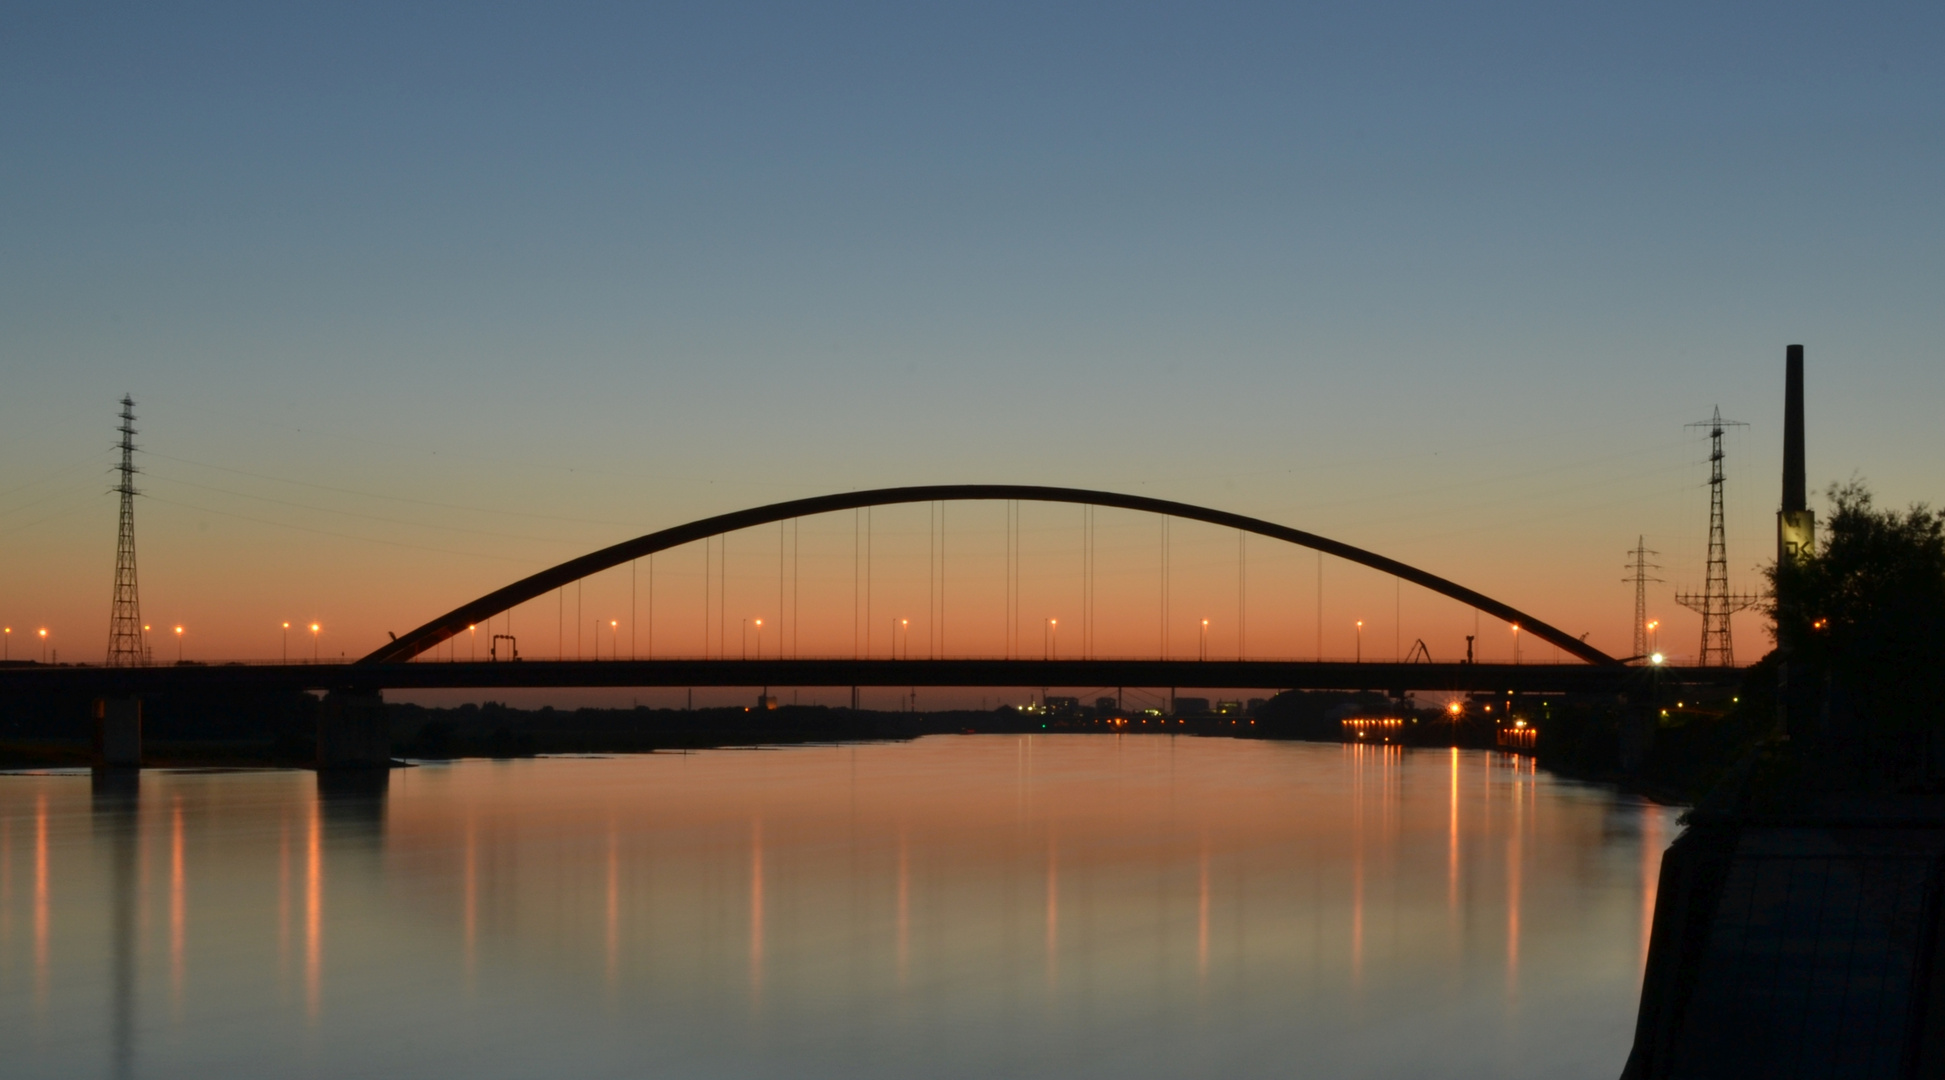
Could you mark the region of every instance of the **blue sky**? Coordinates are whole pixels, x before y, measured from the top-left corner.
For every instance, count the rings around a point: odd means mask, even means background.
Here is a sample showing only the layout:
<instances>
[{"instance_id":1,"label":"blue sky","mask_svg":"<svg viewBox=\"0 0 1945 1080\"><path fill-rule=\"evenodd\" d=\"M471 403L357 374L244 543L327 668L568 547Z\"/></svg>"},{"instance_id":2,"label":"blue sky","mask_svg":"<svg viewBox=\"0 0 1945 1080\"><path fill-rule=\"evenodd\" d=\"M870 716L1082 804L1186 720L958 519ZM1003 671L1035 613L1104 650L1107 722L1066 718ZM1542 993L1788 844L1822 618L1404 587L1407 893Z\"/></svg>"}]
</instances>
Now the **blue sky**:
<instances>
[{"instance_id":1,"label":"blue sky","mask_svg":"<svg viewBox=\"0 0 1945 1080\"><path fill-rule=\"evenodd\" d=\"M1132 489L1259 514L1391 553L1617 641L1631 609L1617 563L1639 533L1667 553L1671 577L1700 578L1702 450L1684 424L1716 406L1753 425L1732 444L1732 554L1746 578L1770 544L1784 344L1809 346L1812 482L1865 474L1891 503L1940 497L1945 258L1945 12L1931 5L398 5L12 5L0 19L0 326L0 620L69 625L84 655L104 633L114 507L101 493L114 398L138 396L150 469L142 521L146 601L248 653L256 604L332 611L357 641L619 536L773 498L892 483L995 479Z\"/></svg>"}]
</instances>

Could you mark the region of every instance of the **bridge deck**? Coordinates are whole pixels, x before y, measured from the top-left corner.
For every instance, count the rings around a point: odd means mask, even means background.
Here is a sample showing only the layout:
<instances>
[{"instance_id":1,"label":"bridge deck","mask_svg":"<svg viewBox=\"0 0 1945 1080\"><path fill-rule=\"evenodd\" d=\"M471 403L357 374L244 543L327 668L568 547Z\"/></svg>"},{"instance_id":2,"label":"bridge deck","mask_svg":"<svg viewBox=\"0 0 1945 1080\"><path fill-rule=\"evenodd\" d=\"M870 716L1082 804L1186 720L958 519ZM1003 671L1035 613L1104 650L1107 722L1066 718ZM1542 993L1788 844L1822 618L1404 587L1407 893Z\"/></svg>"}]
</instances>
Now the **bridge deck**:
<instances>
[{"instance_id":1,"label":"bridge deck","mask_svg":"<svg viewBox=\"0 0 1945 1080\"><path fill-rule=\"evenodd\" d=\"M135 668L23 665L0 667L0 694L45 692L101 694L190 693L279 689L350 690L477 688L743 686L1114 687L1236 688L1616 694L1650 686L1730 689L1740 684L1744 669L1598 666L1585 664L1402 664L1255 660L1225 661L1100 659L1010 660L659 659L582 661L552 660L322 664L197 664Z\"/></svg>"}]
</instances>

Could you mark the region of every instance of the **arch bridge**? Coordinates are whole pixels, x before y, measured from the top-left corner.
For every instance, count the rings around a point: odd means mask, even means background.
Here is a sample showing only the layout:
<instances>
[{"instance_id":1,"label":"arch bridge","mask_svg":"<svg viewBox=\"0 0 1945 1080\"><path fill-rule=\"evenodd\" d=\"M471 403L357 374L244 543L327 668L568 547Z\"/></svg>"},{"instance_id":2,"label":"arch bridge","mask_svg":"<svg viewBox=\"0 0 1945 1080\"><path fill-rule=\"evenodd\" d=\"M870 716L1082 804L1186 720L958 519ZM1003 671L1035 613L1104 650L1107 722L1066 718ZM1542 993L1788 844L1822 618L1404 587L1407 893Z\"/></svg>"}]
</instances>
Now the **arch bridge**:
<instances>
[{"instance_id":1,"label":"arch bridge","mask_svg":"<svg viewBox=\"0 0 1945 1080\"><path fill-rule=\"evenodd\" d=\"M1229 528L1323 553L1397 577L1487 613L1587 664L1612 668L1621 662L1575 636L1506 603L1419 568L1343 542L1257 518L1169 500L1095 490L1029 485L925 485L858 491L787 501L706 518L640 536L550 567L462 605L385 644L356 662L362 666L402 664L518 605L589 576L666 550L742 530L816 515L888 505L970 501L1042 502L1131 510Z\"/></svg>"}]
</instances>

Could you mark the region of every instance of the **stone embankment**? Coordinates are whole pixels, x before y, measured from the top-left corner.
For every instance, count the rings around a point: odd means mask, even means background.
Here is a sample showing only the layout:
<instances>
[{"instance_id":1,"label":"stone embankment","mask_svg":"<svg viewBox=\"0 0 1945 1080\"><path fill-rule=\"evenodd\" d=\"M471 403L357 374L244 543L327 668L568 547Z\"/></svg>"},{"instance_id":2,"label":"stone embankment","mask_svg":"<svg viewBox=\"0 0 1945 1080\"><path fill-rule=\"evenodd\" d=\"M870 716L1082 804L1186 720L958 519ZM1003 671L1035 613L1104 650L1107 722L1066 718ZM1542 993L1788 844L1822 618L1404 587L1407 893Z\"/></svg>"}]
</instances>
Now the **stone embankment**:
<instances>
[{"instance_id":1,"label":"stone embankment","mask_svg":"<svg viewBox=\"0 0 1945 1080\"><path fill-rule=\"evenodd\" d=\"M1758 1077L1905 1078L1945 1075L1945 797L1825 796L1784 814L1700 805L1691 816L1689 828L1665 853L1635 1042L1622 1079Z\"/></svg>"}]
</instances>

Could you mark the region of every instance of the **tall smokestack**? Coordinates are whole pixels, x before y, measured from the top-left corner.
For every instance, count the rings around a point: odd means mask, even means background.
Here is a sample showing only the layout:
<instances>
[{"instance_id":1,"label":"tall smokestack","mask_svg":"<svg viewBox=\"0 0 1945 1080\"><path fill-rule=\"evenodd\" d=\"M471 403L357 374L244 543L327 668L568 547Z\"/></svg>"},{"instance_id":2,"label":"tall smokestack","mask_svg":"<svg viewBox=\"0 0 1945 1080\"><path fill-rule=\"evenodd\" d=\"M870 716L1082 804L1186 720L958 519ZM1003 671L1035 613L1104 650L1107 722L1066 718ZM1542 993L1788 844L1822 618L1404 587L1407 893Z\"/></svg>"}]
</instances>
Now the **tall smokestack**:
<instances>
[{"instance_id":1,"label":"tall smokestack","mask_svg":"<svg viewBox=\"0 0 1945 1080\"><path fill-rule=\"evenodd\" d=\"M1788 345L1786 355L1786 385L1783 450L1783 471L1781 508L1784 513L1807 510L1805 456L1803 368L1804 360L1802 345Z\"/></svg>"},{"instance_id":2,"label":"tall smokestack","mask_svg":"<svg viewBox=\"0 0 1945 1080\"><path fill-rule=\"evenodd\" d=\"M1781 507L1778 516L1778 559L1799 558L1812 552L1814 543L1814 515L1808 508L1805 457L1804 346L1793 344L1786 349L1786 380Z\"/></svg>"}]
</instances>

